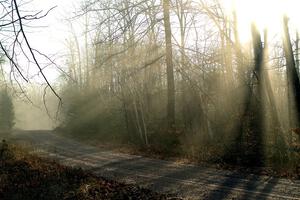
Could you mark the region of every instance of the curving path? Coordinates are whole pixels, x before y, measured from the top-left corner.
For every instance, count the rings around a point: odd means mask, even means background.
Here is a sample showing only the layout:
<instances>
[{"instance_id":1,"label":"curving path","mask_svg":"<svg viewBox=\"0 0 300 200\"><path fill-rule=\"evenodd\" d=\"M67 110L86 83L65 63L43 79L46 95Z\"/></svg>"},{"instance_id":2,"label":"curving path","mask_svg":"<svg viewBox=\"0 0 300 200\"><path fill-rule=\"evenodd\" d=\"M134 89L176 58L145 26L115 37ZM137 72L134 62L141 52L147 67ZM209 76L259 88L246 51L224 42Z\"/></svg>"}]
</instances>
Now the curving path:
<instances>
[{"instance_id":1,"label":"curving path","mask_svg":"<svg viewBox=\"0 0 300 200\"><path fill-rule=\"evenodd\" d=\"M259 199L263 200L272 199L291 199L300 200L300 180L294 181L263 176L251 175L242 175L237 172L233 171L220 170L192 165L178 164L172 162L113 152L82 144L71 139L56 135L51 131L19 131L12 134L12 138L17 142L30 144L34 148L34 153L38 153L40 156L44 156L52 158L65 165L79 167L90 170L97 175L128 183L132 183L147 187L155 191L162 192L173 193L186 199L207 199L211 200L226 199Z\"/></svg>"}]
</instances>

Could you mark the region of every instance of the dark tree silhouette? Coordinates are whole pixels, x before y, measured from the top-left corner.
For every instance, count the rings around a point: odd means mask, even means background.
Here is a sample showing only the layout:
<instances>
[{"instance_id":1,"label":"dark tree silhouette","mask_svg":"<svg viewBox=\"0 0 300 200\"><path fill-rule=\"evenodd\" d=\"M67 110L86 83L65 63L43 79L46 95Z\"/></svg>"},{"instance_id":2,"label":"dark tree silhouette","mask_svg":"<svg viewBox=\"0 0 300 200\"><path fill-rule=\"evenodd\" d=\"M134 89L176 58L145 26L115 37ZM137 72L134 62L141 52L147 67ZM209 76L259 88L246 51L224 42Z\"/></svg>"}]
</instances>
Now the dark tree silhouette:
<instances>
[{"instance_id":1,"label":"dark tree silhouette","mask_svg":"<svg viewBox=\"0 0 300 200\"><path fill-rule=\"evenodd\" d=\"M289 107L290 127L295 127L299 126L300 114L300 84L298 74L296 68L296 64L291 43L288 24L288 17L284 15L283 24L283 28L284 34L283 39L284 53L286 61L286 67L288 86Z\"/></svg>"},{"instance_id":2,"label":"dark tree silhouette","mask_svg":"<svg viewBox=\"0 0 300 200\"><path fill-rule=\"evenodd\" d=\"M169 127L172 127L175 123L175 92L174 73L172 57L172 36L170 20L170 1L168 0L163 0L163 7L164 23L165 33L166 53L167 74L168 92L168 98L167 113L168 123Z\"/></svg>"},{"instance_id":3,"label":"dark tree silhouette","mask_svg":"<svg viewBox=\"0 0 300 200\"><path fill-rule=\"evenodd\" d=\"M12 99L6 89L5 89L0 92L0 131L1 132L5 132L9 131L13 128L14 124L15 115L14 114L14 109Z\"/></svg>"},{"instance_id":4,"label":"dark tree silhouette","mask_svg":"<svg viewBox=\"0 0 300 200\"><path fill-rule=\"evenodd\" d=\"M49 14L49 12L56 7L54 7L45 12L41 11L33 12L24 11L20 9L20 5L24 4L24 1L13 0L9 1L1 1L0 8L2 11L0 15L0 33L2 33L0 39L0 47L7 60L8 60L11 66L11 71L15 80L17 76L23 77L22 78L25 82L29 82L29 79L26 74L23 66L24 62L18 62L22 55L29 63L33 63L38 69L39 73L43 78L46 83L47 87L61 100L59 96L48 80L43 70L44 66L41 66L37 55L41 56L45 58L53 63L53 61L46 55L37 50L32 47L30 42L27 36L26 28L30 29L28 24L45 17ZM20 82L16 80L21 89L22 85ZM14 73L17 71L18 75Z\"/></svg>"}]
</instances>

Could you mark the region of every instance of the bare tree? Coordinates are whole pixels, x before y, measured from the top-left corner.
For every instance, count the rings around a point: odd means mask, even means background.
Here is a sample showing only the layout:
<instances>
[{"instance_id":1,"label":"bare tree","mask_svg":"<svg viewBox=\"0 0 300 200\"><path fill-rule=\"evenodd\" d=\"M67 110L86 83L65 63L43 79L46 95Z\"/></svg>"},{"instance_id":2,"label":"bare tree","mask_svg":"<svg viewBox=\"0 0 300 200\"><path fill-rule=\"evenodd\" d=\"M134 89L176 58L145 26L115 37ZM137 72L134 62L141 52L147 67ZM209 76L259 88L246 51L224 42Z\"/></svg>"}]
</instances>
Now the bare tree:
<instances>
[{"instance_id":1,"label":"bare tree","mask_svg":"<svg viewBox=\"0 0 300 200\"><path fill-rule=\"evenodd\" d=\"M173 60L172 51L172 35L170 19L170 1L168 0L163 0L163 6L164 22L165 34L166 52L166 56L167 74L168 94L167 116L169 128L170 127L172 127L175 123L175 91L174 74L174 70L173 63L172 58Z\"/></svg>"},{"instance_id":2,"label":"bare tree","mask_svg":"<svg viewBox=\"0 0 300 200\"><path fill-rule=\"evenodd\" d=\"M27 24L31 22L42 18L48 15L48 14L54 7L45 12L40 11L33 13L24 12L20 9L20 5L24 4L24 2L15 0L9 1L2 1L0 6L2 10L2 15L0 16L1 22L0 20L1 36L0 47L5 55L6 59L8 59L11 66L11 72L13 73L17 71L18 75L14 74L15 80L19 75L25 82L29 82L29 79L25 73L23 65L18 61L21 54L29 63L33 63L37 68L40 74L46 83L48 89L49 87L54 94L60 101L61 99L57 92L52 86L48 80L43 70L45 68L40 63L37 56L42 56L48 60L52 60L44 54L35 49L31 44L27 36L26 28L28 28ZM20 86L21 88L21 84L16 80Z\"/></svg>"},{"instance_id":3,"label":"bare tree","mask_svg":"<svg viewBox=\"0 0 300 200\"><path fill-rule=\"evenodd\" d=\"M289 111L290 123L290 127L297 127L299 126L300 114L300 84L298 74L296 68L296 63L294 58L292 46L290 36L288 25L288 17L284 15L283 24L283 29L284 33L283 40L284 52L286 63L286 68L288 85Z\"/></svg>"}]
</instances>

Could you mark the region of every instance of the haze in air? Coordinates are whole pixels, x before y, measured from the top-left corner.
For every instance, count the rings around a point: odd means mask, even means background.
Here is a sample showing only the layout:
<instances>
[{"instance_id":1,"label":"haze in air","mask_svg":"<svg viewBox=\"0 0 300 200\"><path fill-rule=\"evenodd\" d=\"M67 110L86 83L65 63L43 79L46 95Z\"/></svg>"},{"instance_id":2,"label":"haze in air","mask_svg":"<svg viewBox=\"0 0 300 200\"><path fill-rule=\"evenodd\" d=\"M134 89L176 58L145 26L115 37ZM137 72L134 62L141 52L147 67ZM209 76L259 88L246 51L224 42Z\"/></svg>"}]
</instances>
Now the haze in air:
<instances>
[{"instance_id":1,"label":"haze in air","mask_svg":"<svg viewBox=\"0 0 300 200\"><path fill-rule=\"evenodd\" d=\"M41 1L10 0L0 3L0 136L3 140L0 146L0 199L205 199L300 199L300 85L299 32L300 26L298 10L300 3L295 0L249 0L245 1L225 0L113 0Z\"/></svg>"}]
</instances>

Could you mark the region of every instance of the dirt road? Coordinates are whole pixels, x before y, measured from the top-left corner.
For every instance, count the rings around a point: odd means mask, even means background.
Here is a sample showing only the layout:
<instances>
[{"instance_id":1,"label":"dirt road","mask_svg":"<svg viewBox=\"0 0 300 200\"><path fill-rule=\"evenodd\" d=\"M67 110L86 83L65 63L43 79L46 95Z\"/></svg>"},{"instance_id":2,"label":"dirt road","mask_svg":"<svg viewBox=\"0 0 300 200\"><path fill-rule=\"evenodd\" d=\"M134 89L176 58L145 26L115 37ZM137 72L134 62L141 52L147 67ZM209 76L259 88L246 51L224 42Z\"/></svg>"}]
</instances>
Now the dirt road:
<instances>
[{"instance_id":1,"label":"dirt road","mask_svg":"<svg viewBox=\"0 0 300 200\"><path fill-rule=\"evenodd\" d=\"M65 165L80 167L91 170L95 174L120 181L124 181L128 183L135 183L149 188L159 192L174 193L186 199L210 199L212 200L225 199L295 199L300 200L300 181L293 181L286 179L281 179L264 176L250 175L243 175L237 172L233 171L220 170L192 165L186 165L160 160L153 159L113 152L82 144L73 140L59 136L50 131L19 131L14 133L12 137L18 142L30 143L34 148L34 152L46 157L50 157Z\"/></svg>"}]
</instances>

